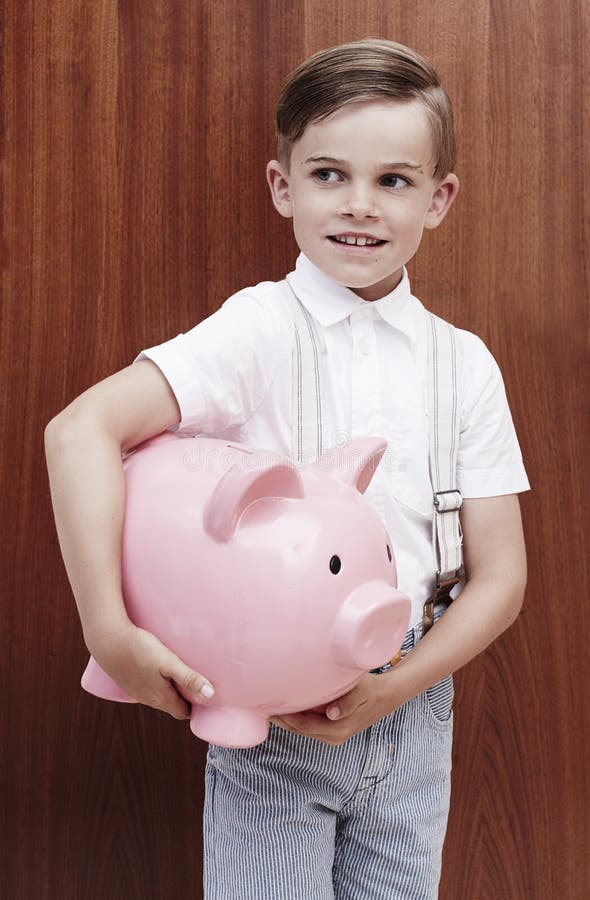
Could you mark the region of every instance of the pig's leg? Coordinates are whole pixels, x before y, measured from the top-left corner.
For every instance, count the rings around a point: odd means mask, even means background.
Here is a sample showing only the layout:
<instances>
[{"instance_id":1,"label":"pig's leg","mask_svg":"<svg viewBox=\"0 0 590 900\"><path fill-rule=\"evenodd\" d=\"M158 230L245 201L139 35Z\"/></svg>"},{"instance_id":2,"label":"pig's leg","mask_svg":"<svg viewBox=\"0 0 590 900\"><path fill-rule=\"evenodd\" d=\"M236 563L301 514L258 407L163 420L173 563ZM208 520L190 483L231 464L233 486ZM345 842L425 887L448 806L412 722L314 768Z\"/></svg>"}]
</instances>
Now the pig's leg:
<instances>
[{"instance_id":1,"label":"pig's leg","mask_svg":"<svg viewBox=\"0 0 590 900\"><path fill-rule=\"evenodd\" d=\"M254 746L264 741L268 735L269 727L269 717L260 711L224 707L224 708L194 704L192 708L191 721L191 730L198 737L209 742L223 746L242 748Z\"/></svg>"},{"instance_id":2,"label":"pig's leg","mask_svg":"<svg viewBox=\"0 0 590 900\"><path fill-rule=\"evenodd\" d=\"M81 680L81 684L84 689L90 693L101 698L115 701L133 703L137 701L120 688L102 669L91 656L88 664Z\"/></svg>"}]
</instances>

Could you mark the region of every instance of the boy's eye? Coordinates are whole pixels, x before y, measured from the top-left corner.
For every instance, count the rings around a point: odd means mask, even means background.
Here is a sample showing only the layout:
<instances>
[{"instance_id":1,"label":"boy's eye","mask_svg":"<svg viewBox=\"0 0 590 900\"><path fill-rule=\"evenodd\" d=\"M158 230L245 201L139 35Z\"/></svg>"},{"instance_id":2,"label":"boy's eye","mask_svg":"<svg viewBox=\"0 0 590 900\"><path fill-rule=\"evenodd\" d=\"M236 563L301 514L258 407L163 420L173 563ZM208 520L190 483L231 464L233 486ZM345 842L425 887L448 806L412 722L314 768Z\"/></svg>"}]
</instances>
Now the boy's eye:
<instances>
[{"instance_id":1,"label":"boy's eye","mask_svg":"<svg viewBox=\"0 0 590 900\"><path fill-rule=\"evenodd\" d=\"M409 185L410 183L407 179L401 176L393 174L390 174L383 176L382 181L386 187L397 188L397 189L402 188Z\"/></svg>"},{"instance_id":2,"label":"boy's eye","mask_svg":"<svg viewBox=\"0 0 590 900\"><path fill-rule=\"evenodd\" d=\"M314 178L315 178L319 181L326 183L333 182L337 180L340 174L334 170L330 169L317 169L312 173Z\"/></svg>"},{"instance_id":3,"label":"boy's eye","mask_svg":"<svg viewBox=\"0 0 590 900\"><path fill-rule=\"evenodd\" d=\"M312 174L313 178L323 183L337 183L341 178L340 174L337 170L325 168L314 170ZM391 174L381 177L381 183L386 187L396 189L404 188L410 184L409 180L399 175Z\"/></svg>"}]
</instances>

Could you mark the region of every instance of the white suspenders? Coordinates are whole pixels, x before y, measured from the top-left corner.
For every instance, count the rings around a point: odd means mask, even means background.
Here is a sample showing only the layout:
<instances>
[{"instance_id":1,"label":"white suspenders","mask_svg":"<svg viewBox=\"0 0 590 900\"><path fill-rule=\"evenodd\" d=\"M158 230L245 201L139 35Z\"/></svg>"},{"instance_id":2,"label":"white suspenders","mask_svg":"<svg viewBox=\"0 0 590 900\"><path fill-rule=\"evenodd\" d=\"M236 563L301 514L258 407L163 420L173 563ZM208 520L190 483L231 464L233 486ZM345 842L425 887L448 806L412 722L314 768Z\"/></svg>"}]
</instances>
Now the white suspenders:
<instances>
[{"instance_id":1,"label":"white suspenders","mask_svg":"<svg viewBox=\"0 0 590 900\"><path fill-rule=\"evenodd\" d=\"M432 626L435 603L445 600L450 603L450 591L462 578L462 540L459 519L462 498L456 484L456 469L460 422L455 335L453 327L433 314L425 311L428 337L428 378L429 464L433 495L433 545L437 566L433 593L424 608L423 634ZM298 299L287 277L289 301L295 328L292 401L293 417L293 457L295 461L309 463L318 458L326 447L323 434L320 343L313 318Z\"/></svg>"},{"instance_id":2,"label":"white suspenders","mask_svg":"<svg viewBox=\"0 0 590 900\"><path fill-rule=\"evenodd\" d=\"M292 312L295 329L295 337L292 360L293 369L292 388L292 414L293 418L292 447L293 459L299 463L311 463L321 456L326 447L323 438L322 398L325 394L321 387L321 348L314 321L295 293L287 276L286 280L290 290L287 292Z\"/></svg>"},{"instance_id":3,"label":"white suspenders","mask_svg":"<svg viewBox=\"0 0 590 900\"><path fill-rule=\"evenodd\" d=\"M462 559L462 536L460 526L459 513L462 503L462 496L457 487L456 475L460 422L460 401L458 387L455 333L452 326L430 312L425 311L427 321L428 347L428 391L429 470L433 493L433 532L432 539L437 565L434 590L424 607L423 624L423 634L432 626L434 619L434 605L442 600L451 601L450 591L463 578Z\"/></svg>"}]
</instances>

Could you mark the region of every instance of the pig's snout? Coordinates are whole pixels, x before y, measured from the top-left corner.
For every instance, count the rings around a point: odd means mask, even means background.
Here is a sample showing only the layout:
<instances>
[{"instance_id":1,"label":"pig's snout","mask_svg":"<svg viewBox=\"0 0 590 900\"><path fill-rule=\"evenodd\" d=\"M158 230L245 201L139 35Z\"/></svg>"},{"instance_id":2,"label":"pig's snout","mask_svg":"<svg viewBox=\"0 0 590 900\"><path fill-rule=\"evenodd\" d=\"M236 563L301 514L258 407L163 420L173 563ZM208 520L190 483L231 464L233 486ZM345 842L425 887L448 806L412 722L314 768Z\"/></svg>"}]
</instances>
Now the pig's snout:
<instances>
[{"instance_id":1,"label":"pig's snout","mask_svg":"<svg viewBox=\"0 0 590 900\"><path fill-rule=\"evenodd\" d=\"M374 581L365 584L351 593L338 612L332 631L332 648L335 661L341 666L366 670L379 667L391 659L398 652L408 628L411 609L410 600L386 582Z\"/></svg>"}]
</instances>

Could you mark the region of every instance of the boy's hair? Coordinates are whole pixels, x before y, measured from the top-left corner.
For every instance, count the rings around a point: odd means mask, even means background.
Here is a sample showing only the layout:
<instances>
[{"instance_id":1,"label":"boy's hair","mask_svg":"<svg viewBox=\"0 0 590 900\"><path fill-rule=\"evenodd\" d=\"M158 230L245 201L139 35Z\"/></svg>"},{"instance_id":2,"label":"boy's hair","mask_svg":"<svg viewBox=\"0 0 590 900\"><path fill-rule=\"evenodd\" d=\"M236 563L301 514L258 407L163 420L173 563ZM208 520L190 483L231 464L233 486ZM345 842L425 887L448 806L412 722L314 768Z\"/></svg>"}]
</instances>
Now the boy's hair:
<instances>
[{"instance_id":1,"label":"boy's hair","mask_svg":"<svg viewBox=\"0 0 590 900\"><path fill-rule=\"evenodd\" d=\"M288 169L293 144L300 138L309 123L323 119L349 103L378 99L402 101L421 100L432 126L434 178L440 180L453 170L455 163L455 143L452 106L435 70L428 61L406 46L385 39L365 39L336 46L317 52L306 60L290 74L284 84L277 103L276 118L279 161Z\"/></svg>"}]
</instances>

